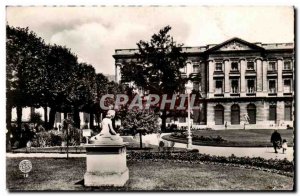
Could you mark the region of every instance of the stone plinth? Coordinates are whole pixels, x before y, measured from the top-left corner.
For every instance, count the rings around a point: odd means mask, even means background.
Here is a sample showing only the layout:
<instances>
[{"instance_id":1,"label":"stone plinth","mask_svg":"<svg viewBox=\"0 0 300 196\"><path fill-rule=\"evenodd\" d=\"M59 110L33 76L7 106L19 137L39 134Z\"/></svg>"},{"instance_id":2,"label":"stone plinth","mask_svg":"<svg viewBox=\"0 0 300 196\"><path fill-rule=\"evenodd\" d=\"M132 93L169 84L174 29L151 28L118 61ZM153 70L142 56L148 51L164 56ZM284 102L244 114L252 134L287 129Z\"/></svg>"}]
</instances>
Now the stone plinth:
<instances>
[{"instance_id":1,"label":"stone plinth","mask_svg":"<svg viewBox=\"0 0 300 196\"><path fill-rule=\"evenodd\" d=\"M126 147L122 140L112 140L109 138L105 138L98 141L91 141L94 143L85 145L87 154L86 161L86 172L84 176L84 186L122 186L126 183L129 178L129 173L126 162Z\"/></svg>"}]
</instances>

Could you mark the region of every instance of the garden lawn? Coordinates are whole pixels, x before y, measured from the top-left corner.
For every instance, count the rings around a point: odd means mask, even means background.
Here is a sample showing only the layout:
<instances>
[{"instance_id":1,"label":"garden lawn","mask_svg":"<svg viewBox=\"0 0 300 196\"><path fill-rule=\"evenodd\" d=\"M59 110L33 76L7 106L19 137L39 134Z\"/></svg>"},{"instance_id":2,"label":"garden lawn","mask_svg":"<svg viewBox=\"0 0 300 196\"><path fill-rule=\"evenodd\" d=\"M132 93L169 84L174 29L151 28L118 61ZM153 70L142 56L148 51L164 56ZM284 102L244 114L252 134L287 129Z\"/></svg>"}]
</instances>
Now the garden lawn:
<instances>
[{"instance_id":1,"label":"garden lawn","mask_svg":"<svg viewBox=\"0 0 300 196\"><path fill-rule=\"evenodd\" d=\"M200 136L217 138L215 137L220 136L227 141L226 142L218 143L206 142L198 141L194 139L193 142L194 145L215 146L219 146L242 147L271 147L273 143L270 143L271 134L272 134L274 130L200 130L196 131L192 131L193 135ZM287 130L281 130L277 131L281 134L282 139L286 139L288 143L288 146L293 146L293 132L292 128ZM171 137L167 135L162 137L167 140L172 140L176 142L186 143L188 141L182 138L182 139Z\"/></svg>"},{"instance_id":2,"label":"garden lawn","mask_svg":"<svg viewBox=\"0 0 300 196\"><path fill-rule=\"evenodd\" d=\"M158 160L157 162L146 160L139 162L128 161L129 173L129 180L123 188L99 188L95 189L84 187L82 182L86 167L84 158L57 159L51 158L27 158L32 162L33 168L28 178L24 178L18 168L18 164L23 159L17 158L7 158L7 188L11 191L49 190L88 191L98 191L105 190L116 191L155 190L159 191L168 190L293 190L293 178L291 177L259 170L241 168L230 166L212 165L210 164L182 163Z\"/></svg>"}]
</instances>

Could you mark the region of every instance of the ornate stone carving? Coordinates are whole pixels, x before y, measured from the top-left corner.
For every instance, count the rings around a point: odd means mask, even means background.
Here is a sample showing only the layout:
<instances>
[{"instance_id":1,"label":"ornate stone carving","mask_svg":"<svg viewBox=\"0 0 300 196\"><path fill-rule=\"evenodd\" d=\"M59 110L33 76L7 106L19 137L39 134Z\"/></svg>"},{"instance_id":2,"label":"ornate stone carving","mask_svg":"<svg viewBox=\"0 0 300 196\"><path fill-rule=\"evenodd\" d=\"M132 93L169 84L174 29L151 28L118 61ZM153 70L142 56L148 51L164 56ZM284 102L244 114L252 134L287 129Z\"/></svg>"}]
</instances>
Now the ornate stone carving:
<instances>
[{"instance_id":1,"label":"ornate stone carving","mask_svg":"<svg viewBox=\"0 0 300 196\"><path fill-rule=\"evenodd\" d=\"M235 41L231 42L223 46L218 50L223 51L239 50L251 50L251 48L246 45L240 43Z\"/></svg>"}]
</instances>

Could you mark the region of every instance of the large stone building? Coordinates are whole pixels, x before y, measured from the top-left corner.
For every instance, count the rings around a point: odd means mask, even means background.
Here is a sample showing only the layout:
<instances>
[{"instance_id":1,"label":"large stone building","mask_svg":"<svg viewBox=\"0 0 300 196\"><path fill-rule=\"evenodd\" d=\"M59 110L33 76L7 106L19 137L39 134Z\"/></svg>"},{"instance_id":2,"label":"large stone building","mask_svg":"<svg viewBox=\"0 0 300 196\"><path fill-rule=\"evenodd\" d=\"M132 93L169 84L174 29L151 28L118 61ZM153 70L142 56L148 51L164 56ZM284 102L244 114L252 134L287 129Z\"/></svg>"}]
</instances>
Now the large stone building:
<instances>
[{"instance_id":1,"label":"large stone building","mask_svg":"<svg viewBox=\"0 0 300 196\"><path fill-rule=\"evenodd\" d=\"M293 126L294 116L294 43L276 43L272 44L254 43L250 43L238 38L233 38L220 44L209 45L198 47L183 47L182 49L188 56L187 66L182 70L182 74L188 75L193 74L198 76L196 80L189 81L195 90L199 90L202 96L201 100L200 111L193 111L193 127L208 127L216 129L224 129L226 124L227 128L239 129L244 127L245 119L248 118L247 128L285 128L288 126ZM120 72L120 68L124 62L132 59L137 51L136 49L117 49L113 56L115 59L115 69L116 81L121 81L122 74ZM175 119L177 123L185 123L187 119Z\"/></svg>"}]
</instances>

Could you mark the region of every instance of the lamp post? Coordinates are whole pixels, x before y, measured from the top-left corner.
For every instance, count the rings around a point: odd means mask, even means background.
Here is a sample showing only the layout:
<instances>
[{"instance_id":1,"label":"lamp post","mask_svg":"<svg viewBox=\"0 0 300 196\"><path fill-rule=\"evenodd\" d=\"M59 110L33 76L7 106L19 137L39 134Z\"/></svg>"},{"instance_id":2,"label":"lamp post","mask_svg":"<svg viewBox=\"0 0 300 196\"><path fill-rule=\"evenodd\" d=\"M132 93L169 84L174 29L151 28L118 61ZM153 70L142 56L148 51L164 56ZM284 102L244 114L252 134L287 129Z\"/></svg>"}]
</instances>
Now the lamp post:
<instances>
[{"instance_id":1,"label":"lamp post","mask_svg":"<svg viewBox=\"0 0 300 196\"><path fill-rule=\"evenodd\" d=\"M190 96L192 88L190 82L188 82L188 84L186 86L186 90L188 97L188 133L187 140L188 138L187 147L188 150L192 149L192 140L191 127L190 122L191 118L190 115L191 111L190 104Z\"/></svg>"}]
</instances>

